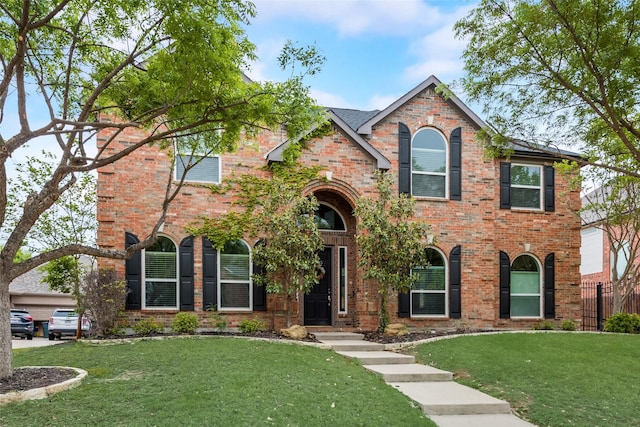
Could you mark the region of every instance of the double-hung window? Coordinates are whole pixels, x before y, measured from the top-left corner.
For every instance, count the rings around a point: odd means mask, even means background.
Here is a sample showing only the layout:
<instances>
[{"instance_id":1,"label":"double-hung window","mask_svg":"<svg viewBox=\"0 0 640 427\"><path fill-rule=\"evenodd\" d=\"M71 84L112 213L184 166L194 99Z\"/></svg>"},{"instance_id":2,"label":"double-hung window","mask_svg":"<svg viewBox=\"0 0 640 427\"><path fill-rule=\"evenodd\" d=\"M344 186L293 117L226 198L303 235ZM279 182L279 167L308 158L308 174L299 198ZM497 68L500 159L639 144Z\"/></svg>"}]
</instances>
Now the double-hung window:
<instances>
[{"instance_id":1,"label":"double-hung window","mask_svg":"<svg viewBox=\"0 0 640 427\"><path fill-rule=\"evenodd\" d=\"M251 279L252 271L251 259L249 246L243 240L236 240L226 243L224 247L219 253L219 281L218 292L219 310L231 310L250 311L252 306L252 283Z\"/></svg>"},{"instance_id":2,"label":"double-hung window","mask_svg":"<svg viewBox=\"0 0 640 427\"><path fill-rule=\"evenodd\" d=\"M411 149L411 190L413 195L423 197L446 198L447 168L447 144L444 138L436 129L425 128L418 131L413 137Z\"/></svg>"},{"instance_id":3,"label":"double-hung window","mask_svg":"<svg viewBox=\"0 0 640 427\"><path fill-rule=\"evenodd\" d=\"M417 268L413 270L419 277L418 281L411 291L411 316L447 316L447 279L446 264L444 256L437 250L433 248L427 248L427 254L429 265L427 268Z\"/></svg>"},{"instance_id":4,"label":"double-hung window","mask_svg":"<svg viewBox=\"0 0 640 427\"><path fill-rule=\"evenodd\" d=\"M154 245L144 250L144 279L143 298L144 304L143 308L150 309L156 309L178 308L178 269L176 245L168 238L164 236L160 236Z\"/></svg>"},{"instance_id":5,"label":"double-hung window","mask_svg":"<svg viewBox=\"0 0 640 427\"><path fill-rule=\"evenodd\" d=\"M513 262L511 266L511 285L510 294L511 301L510 305L511 309L511 317L541 317L542 304L540 267L536 259L528 255L519 255Z\"/></svg>"},{"instance_id":6,"label":"double-hung window","mask_svg":"<svg viewBox=\"0 0 640 427\"><path fill-rule=\"evenodd\" d=\"M186 182L203 183L221 183L221 161L220 156L211 152L205 145L202 137L195 136L193 137L179 137L176 144L175 175L175 180L180 180L184 176ZM213 138L219 138L219 132Z\"/></svg>"},{"instance_id":7,"label":"double-hung window","mask_svg":"<svg viewBox=\"0 0 640 427\"><path fill-rule=\"evenodd\" d=\"M542 166L538 165L511 164L511 208L537 209L542 209Z\"/></svg>"}]
</instances>

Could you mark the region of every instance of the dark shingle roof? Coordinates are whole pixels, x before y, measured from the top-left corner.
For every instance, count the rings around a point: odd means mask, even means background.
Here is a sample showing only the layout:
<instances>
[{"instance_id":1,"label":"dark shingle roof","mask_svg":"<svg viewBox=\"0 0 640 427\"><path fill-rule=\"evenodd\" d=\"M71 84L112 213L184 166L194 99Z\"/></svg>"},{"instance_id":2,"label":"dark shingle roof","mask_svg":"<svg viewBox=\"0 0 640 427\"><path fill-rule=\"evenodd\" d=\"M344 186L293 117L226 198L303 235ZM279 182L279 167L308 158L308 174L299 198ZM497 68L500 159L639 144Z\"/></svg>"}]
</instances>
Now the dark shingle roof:
<instances>
[{"instance_id":1,"label":"dark shingle roof","mask_svg":"<svg viewBox=\"0 0 640 427\"><path fill-rule=\"evenodd\" d=\"M367 111L363 111L359 110L338 108L327 107L327 111L328 110L332 111L335 115L339 117L350 127L355 131L363 124L380 112L380 110Z\"/></svg>"}]
</instances>

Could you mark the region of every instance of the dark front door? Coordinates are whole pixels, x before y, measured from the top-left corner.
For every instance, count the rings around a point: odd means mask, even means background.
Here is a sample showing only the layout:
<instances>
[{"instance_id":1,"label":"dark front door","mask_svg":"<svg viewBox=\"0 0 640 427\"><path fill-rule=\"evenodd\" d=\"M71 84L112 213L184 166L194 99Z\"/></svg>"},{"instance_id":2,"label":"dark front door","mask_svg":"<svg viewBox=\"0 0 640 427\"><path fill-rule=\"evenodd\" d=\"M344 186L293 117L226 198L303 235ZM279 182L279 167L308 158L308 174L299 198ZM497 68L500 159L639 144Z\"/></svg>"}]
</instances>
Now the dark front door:
<instances>
[{"instance_id":1,"label":"dark front door","mask_svg":"<svg viewBox=\"0 0 640 427\"><path fill-rule=\"evenodd\" d=\"M332 308L331 303L332 275L332 248L326 247L319 255L324 269L324 273L317 284L312 288L309 294L305 295L304 302L304 321L305 325L331 325L331 318Z\"/></svg>"}]
</instances>

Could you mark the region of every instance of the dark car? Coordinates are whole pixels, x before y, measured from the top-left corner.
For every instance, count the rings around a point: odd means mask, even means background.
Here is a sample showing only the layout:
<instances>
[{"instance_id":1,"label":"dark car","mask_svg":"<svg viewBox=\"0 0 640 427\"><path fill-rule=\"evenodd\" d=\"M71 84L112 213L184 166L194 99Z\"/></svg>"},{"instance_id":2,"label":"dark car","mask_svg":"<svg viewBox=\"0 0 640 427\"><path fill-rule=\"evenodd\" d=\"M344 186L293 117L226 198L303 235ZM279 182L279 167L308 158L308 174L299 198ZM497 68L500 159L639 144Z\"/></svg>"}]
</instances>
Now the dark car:
<instances>
[{"instance_id":1,"label":"dark car","mask_svg":"<svg viewBox=\"0 0 640 427\"><path fill-rule=\"evenodd\" d=\"M25 338L28 340L32 340L34 335L34 325L33 318L26 309L11 309L10 312L11 334L16 337Z\"/></svg>"}]
</instances>

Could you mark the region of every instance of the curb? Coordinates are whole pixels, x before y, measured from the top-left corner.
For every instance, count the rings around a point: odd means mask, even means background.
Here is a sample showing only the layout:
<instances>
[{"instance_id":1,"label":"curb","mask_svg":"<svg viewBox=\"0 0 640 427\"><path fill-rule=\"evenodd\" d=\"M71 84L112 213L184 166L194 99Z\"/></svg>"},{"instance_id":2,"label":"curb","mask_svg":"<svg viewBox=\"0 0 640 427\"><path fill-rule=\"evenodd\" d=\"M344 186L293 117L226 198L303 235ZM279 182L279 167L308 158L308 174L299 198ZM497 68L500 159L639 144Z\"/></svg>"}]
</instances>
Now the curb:
<instances>
[{"instance_id":1,"label":"curb","mask_svg":"<svg viewBox=\"0 0 640 427\"><path fill-rule=\"evenodd\" d=\"M0 394L0 405L3 405L19 401L43 399L56 393L78 386L83 379L88 375L87 371L78 368L59 366L28 366L16 369L29 368L60 368L73 370L77 372L77 376L63 382L44 387L22 391Z\"/></svg>"}]
</instances>

